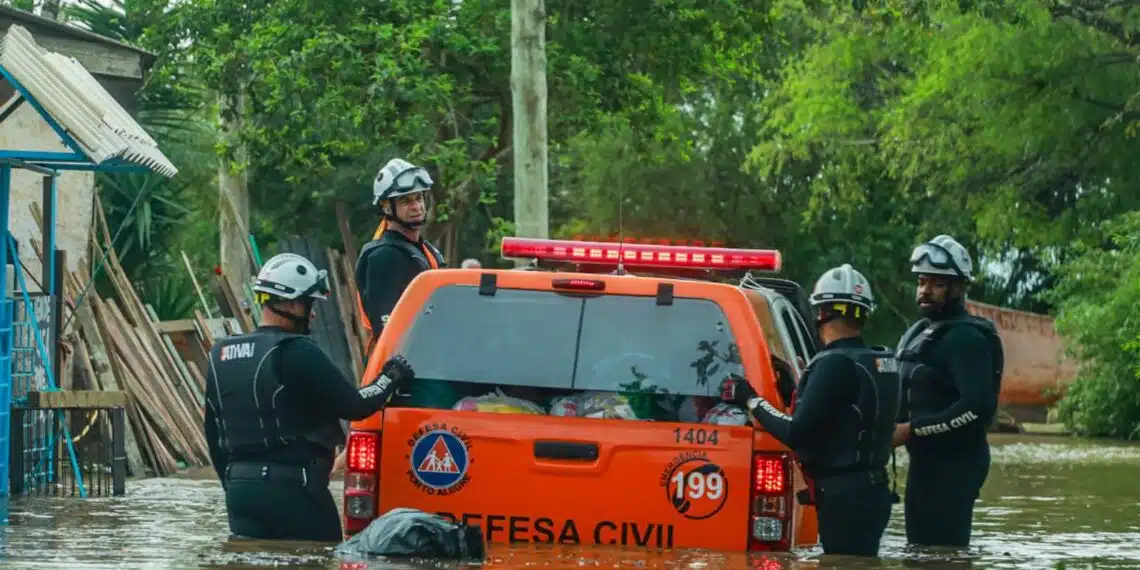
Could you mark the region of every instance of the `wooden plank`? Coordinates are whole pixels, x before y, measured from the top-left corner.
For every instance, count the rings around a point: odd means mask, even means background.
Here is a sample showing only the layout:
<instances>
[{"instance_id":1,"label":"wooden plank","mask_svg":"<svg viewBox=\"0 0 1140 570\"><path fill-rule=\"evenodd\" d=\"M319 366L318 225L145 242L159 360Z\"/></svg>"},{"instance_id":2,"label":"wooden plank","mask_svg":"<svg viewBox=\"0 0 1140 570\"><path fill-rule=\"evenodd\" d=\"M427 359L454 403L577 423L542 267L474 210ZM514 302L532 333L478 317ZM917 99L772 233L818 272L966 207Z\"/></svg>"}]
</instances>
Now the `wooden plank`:
<instances>
[{"instance_id":1,"label":"wooden plank","mask_svg":"<svg viewBox=\"0 0 1140 570\"><path fill-rule=\"evenodd\" d=\"M127 393L120 391L88 390L72 390L68 391L27 392L27 409L104 409L125 408L128 402Z\"/></svg>"},{"instance_id":2,"label":"wooden plank","mask_svg":"<svg viewBox=\"0 0 1140 570\"><path fill-rule=\"evenodd\" d=\"M76 59L92 74L141 81L143 77L142 58L140 54L130 52L125 50L81 40L54 35L49 35L37 30L32 32L38 44L44 48Z\"/></svg>"},{"instance_id":3,"label":"wooden plank","mask_svg":"<svg viewBox=\"0 0 1140 570\"><path fill-rule=\"evenodd\" d=\"M337 290L333 289L328 300L315 304L315 314L312 324L311 338L346 375L352 375L354 369L350 352L347 346L348 340L345 335L345 326L341 323L340 312L336 305ZM280 241L277 248L281 252L295 253L306 258L319 268L330 268L330 261L325 249L318 246L316 240L297 238Z\"/></svg>"},{"instance_id":4,"label":"wooden plank","mask_svg":"<svg viewBox=\"0 0 1140 570\"><path fill-rule=\"evenodd\" d=\"M117 391L121 390L104 339L104 335L95 317L91 300L79 304L75 311L75 317L86 345L82 349L90 354L90 363L99 388L106 390ZM135 476L143 476L145 469L140 450L138 440L144 436L141 431L143 427L128 416L125 423L124 430L128 468ZM68 275L74 286L79 287L75 275Z\"/></svg>"},{"instance_id":5,"label":"wooden plank","mask_svg":"<svg viewBox=\"0 0 1140 570\"><path fill-rule=\"evenodd\" d=\"M165 476L167 473L161 464L155 446L158 442L157 436L152 427L148 424L147 419L141 412L141 405L138 399L131 395L127 411L127 419L139 427L140 431L143 435L140 439L141 449L144 453L150 473L157 477ZM140 471L136 476L141 477L146 472Z\"/></svg>"},{"instance_id":6,"label":"wooden plank","mask_svg":"<svg viewBox=\"0 0 1140 570\"><path fill-rule=\"evenodd\" d=\"M178 413L179 407L162 404L174 401L173 396L164 390L161 382L143 382L142 378L153 379L161 375L146 358L141 358L138 344L130 342L131 330L111 304L102 301L96 298L97 313L104 321L116 348L116 357L120 359L129 390L139 400L142 411L150 415L156 420L153 424L159 434L164 435L167 442L177 448L178 453L191 462L195 455L192 445L182 432L182 426L189 422Z\"/></svg>"},{"instance_id":7,"label":"wooden plank","mask_svg":"<svg viewBox=\"0 0 1140 570\"><path fill-rule=\"evenodd\" d=\"M225 290L227 293L230 301L234 303L235 311L234 318L238 319L242 326L242 332L251 332L257 327L250 313L242 305L242 301L245 297L244 291L238 288L233 281L228 275L222 275L221 278L226 286Z\"/></svg>"},{"instance_id":8,"label":"wooden plank","mask_svg":"<svg viewBox=\"0 0 1140 570\"><path fill-rule=\"evenodd\" d=\"M338 200L335 205L335 211L339 229L345 249L345 255L350 259L355 260L358 255L358 248L356 243L356 239L351 230L351 226L347 212L347 206L343 200Z\"/></svg>"},{"instance_id":9,"label":"wooden plank","mask_svg":"<svg viewBox=\"0 0 1140 570\"><path fill-rule=\"evenodd\" d=\"M181 375L181 382L187 385L193 398L195 403L200 406L204 405L204 395L198 388L180 355L167 334L161 334L160 338L168 355L179 371ZM146 307L148 314L154 322L158 321L157 315L152 306L148 305Z\"/></svg>"},{"instance_id":10,"label":"wooden plank","mask_svg":"<svg viewBox=\"0 0 1140 570\"><path fill-rule=\"evenodd\" d=\"M225 333L225 336L233 336L245 334L239 321L235 318L229 318L223 321L223 325Z\"/></svg>"},{"instance_id":11,"label":"wooden plank","mask_svg":"<svg viewBox=\"0 0 1140 570\"><path fill-rule=\"evenodd\" d=\"M160 334L169 334L191 332L196 332L195 319L179 319L181 320L163 321L159 321L155 323L156 329Z\"/></svg>"},{"instance_id":12,"label":"wooden plank","mask_svg":"<svg viewBox=\"0 0 1140 570\"><path fill-rule=\"evenodd\" d=\"M125 353L141 356L136 361L149 370L150 386L165 406L175 424L176 432L181 434L187 454L182 457L187 463L195 463L197 457L199 461L210 461L204 435L200 428L202 420L202 410L194 406L190 406L184 397L180 397L178 388L173 379L165 375L158 365L156 356L141 341L136 334L130 334L134 327L129 327L116 303L112 300L107 302L109 312L115 316L123 330L126 342L133 345L133 350ZM155 412L157 405L153 410L149 406L147 412Z\"/></svg>"},{"instance_id":13,"label":"wooden plank","mask_svg":"<svg viewBox=\"0 0 1140 570\"><path fill-rule=\"evenodd\" d=\"M198 296L204 310L208 316L212 316L210 309L200 285L194 273L192 265L185 251L180 251L183 260Z\"/></svg>"},{"instance_id":14,"label":"wooden plank","mask_svg":"<svg viewBox=\"0 0 1140 570\"><path fill-rule=\"evenodd\" d=\"M340 273L337 269L340 264L338 251L329 249L328 254L330 265L329 274L332 288L336 293L330 301L334 301L340 315L343 329L342 333L346 342L352 366L350 371L354 380L359 380L363 374L362 365L362 351L354 336L354 332L351 326L351 308L347 306L344 294L345 288L340 285Z\"/></svg>"},{"instance_id":15,"label":"wooden plank","mask_svg":"<svg viewBox=\"0 0 1140 570\"><path fill-rule=\"evenodd\" d=\"M172 344L184 363L187 370L199 385L199 391L204 392L204 385L202 381L202 376L208 364L206 351L196 330L183 333L174 333L168 335Z\"/></svg>"},{"instance_id":16,"label":"wooden plank","mask_svg":"<svg viewBox=\"0 0 1140 570\"><path fill-rule=\"evenodd\" d=\"M219 312L219 317L224 318L229 318L235 316L236 308L231 305L223 291L223 288L217 274L212 275L208 285Z\"/></svg>"},{"instance_id":17,"label":"wooden plank","mask_svg":"<svg viewBox=\"0 0 1140 570\"><path fill-rule=\"evenodd\" d=\"M106 358L105 366L114 372L114 384L102 384L103 390L113 385L113 389L122 389L128 391L132 405L128 407L127 424L131 426L127 440L136 442L136 453L145 453L152 473L159 476L162 472L161 466L157 461L157 456L154 449L158 438L152 426L148 425L138 409L141 404L138 400L138 396L130 391L129 370L123 364L121 358L114 350L114 341L106 323L97 312L101 301L96 294L85 303L91 313L91 320L96 324L100 342L105 347L102 356ZM145 468L141 466L139 471L131 471L139 476L146 474ZM130 453L128 453L128 461L133 461ZM142 456L138 455L140 462Z\"/></svg>"},{"instance_id":18,"label":"wooden plank","mask_svg":"<svg viewBox=\"0 0 1140 570\"><path fill-rule=\"evenodd\" d=\"M370 339L370 334L364 326L363 318L358 309L357 303L359 298L359 292L356 284L355 273L355 260L346 257L341 259L341 268L345 277L344 281L348 288L348 295L352 308L353 325L361 344L361 353L364 354Z\"/></svg>"},{"instance_id":19,"label":"wooden plank","mask_svg":"<svg viewBox=\"0 0 1140 570\"><path fill-rule=\"evenodd\" d=\"M236 318L241 324L243 333L253 331L254 325L250 317L243 309L237 296L232 282L227 276L215 274L214 279L223 300L225 306L229 308L228 314L223 310L223 314L230 318Z\"/></svg>"},{"instance_id":20,"label":"wooden plank","mask_svg":"<svg viewBox=\"0 0 1140 570\"><path fill-rule=\"evenodd\" d=\"M151 318L133 286L119 263L117 253L111 245L110 231L106 221L101 202L96 195L96 212L105 243L109 250L108 256L109 261L107 273L119 295L122 309L129 318L123 323L128 326L133 325L139 328L138 343L151 357L157 369L166 376L170 385L175 389L180 384L190 384L193 380L188 376L183 376L171 353L167 351Z\"/></svg>"}]
</instances>

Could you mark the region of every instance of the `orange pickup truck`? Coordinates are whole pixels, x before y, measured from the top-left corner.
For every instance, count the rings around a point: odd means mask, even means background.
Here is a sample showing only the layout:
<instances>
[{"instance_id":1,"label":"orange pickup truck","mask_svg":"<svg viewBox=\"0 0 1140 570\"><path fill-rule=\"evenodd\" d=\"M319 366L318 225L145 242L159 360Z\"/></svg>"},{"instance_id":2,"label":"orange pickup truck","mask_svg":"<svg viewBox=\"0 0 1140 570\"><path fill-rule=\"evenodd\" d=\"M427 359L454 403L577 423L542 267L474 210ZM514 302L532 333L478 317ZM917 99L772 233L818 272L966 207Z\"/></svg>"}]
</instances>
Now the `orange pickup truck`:
<instances>
[{"instance_id":1,"label":"orange pickup truck","mask_svg":"<svg viewBox=\"0 0 1140 570\"><path fill-rule=\"evenodd\" d=\"M817 344L804 321L802 289L789 280L752 278L750 271L778 272L781 262L779 251L504 238L503 257L531 259L535 270L446 269L422 273L407 288L370 356L364 378L372 378L390 355L402 352L417 372L417 381L382 412L351 425L344 482L344 527L349 537L392 508L411 507L480 526L491 543L604 544L660 549L699 548L733 551L781 551L817 543L815 509L799 505L794 496L805 485L789 450L719 398L721 381L732 374L748 379L762 397L787 410L793 388ZM461 403L489 393L534 404L493 411L471 411ZM738 286L692 277L727 272L747 275ZM588 398L598 396L612 405L591 411ZM417 398L416 391L433 391L437 399Z\"/></svg>"}]
</instances>

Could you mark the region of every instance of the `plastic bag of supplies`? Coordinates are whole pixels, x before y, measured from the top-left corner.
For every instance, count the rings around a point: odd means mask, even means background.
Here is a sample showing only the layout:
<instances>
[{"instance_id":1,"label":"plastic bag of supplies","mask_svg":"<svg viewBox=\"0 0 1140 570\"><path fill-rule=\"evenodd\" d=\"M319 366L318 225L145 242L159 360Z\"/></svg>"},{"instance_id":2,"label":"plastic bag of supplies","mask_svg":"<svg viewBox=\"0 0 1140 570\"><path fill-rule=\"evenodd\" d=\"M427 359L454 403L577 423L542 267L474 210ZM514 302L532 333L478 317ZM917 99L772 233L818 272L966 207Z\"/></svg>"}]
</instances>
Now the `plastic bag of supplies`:
<instances>
[{"instance_id":1,"label":"plastic bag of supplies","mask_svg":"<svg viewBox=\"0 0 1140 570\"><path fill-rule=\"evenodd\" d=\"M499 387L495 391L481 396L471 396L460 399L452 408L458 411L473 411L503 413L512 413L538 415L546 415L546 411L541 406L530 401L505 395Z\"/></svg>"}]
</instances>

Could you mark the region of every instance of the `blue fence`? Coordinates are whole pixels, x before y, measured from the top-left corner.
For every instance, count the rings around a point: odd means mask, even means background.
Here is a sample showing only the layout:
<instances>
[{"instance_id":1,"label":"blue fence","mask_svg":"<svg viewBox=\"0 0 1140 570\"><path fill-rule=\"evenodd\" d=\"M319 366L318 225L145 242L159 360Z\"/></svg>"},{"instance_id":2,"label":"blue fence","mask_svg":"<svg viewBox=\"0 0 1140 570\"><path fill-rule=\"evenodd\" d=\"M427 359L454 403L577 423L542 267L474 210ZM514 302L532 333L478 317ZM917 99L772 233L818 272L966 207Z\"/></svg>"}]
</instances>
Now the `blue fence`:
<instances>
[{"instance_id":1,"label":"blue fence","mask_svg":"<svg viewBox=\"0 0 1140 570\"><path fill-rule=\"evenodd\" d=\"M54 346L49 318L52 312L50 297L39 294L29 295L38 323L33 323L26 301L20 298L0 300L0 483L4 495L8 495L11 463L11 428L12 408L26 404L28 392L48 389L49 384L34 335L36 330L40 331L42 346ZM55 440L54 418L49 411L30 411L22 415L22 445L18 446L22 454L24 486L50 484L55 478L55 465L50 459Z\"/></svg>"},{"instance_id":2,"label":"blue fence","mask_svg":"<svg viewBox=\"0 0 1140 570\"><path fill-rule=\"evenodd\" d=\"M13 317L12 313L13 301L9 299L0 299L0 495L6 498L9 494L10 440L12 396L12 354L13 338L12 331Z\"/></svg>"},{"instance_id":3,"label":"blue fence","mask_svg":"<svg viewBox=\"0 0 1140 570\"><path fill-rule=\"evenodd\" d=\"M22 407L26 405L28 392L52 390L52 386L44 367L39 347L55 347L51 317L53 312L51 296L29 293L27 298L17 298L12 301L11 396L11 406ZM21 414L22 430L21 460L12 461L23 465L23 489L42 488L55 482L56 476L53 458L53 448L56 444L57 414L50 410L29 410ZM40 334L40 343L35 337L37 329Z\"/></svg>"}]
</instances>

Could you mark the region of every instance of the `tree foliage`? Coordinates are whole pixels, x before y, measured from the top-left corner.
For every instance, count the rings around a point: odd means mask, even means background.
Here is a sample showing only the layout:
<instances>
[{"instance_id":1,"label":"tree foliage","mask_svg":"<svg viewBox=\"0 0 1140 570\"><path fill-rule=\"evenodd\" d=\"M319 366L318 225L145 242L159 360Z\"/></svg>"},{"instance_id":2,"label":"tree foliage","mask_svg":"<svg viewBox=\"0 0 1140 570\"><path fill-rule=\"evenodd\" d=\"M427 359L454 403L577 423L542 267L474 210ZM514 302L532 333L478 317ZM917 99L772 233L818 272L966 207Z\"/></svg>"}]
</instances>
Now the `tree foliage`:
<instances>
[{"instance_id":1,"label":"tree foliage","mask_svg":"<svg viewBox=\"0 0 1140 570\"><path fill-rule=\"evenodd\" d=\"M1059 332L1072 341L1075 355L1082 363L1079 377L1069 390L1059 409L1062 420L1082 432L1093 435L1134 439L1140 436L1140 327L1136 309L1140 304L1140 212L1131 212L1111 221L1103 228L1107 239L1073 243L1071 260L1061 267L1059 285L1051 294L1060 299Z\"/></svg>"},{"instance_id":2,"label":"tree foliage","mask_svg":"<svg viewBox=\"0 0 1140 570\"><path fill-rule=\"evenodd\" d=\"M748 247L777 247L784 252L786 275L808 288L827 267L850 262L871 279L879 307L870 337L889 345L915 316L913 279L905 259L916 243L947 232L969 246L982 282L971 294L986 302L1058 315L1061 333L1088 362L1066 402L1065 416L1089 433L1128 436L1140 419L1133 390L1140 342L1126 307L1136 290L1106 279L1136 273L1139 261L1124 235L1137 230L1140 172L1134 165L1140 54L1134 5L1106 0L890 0L842 2L823 0L548 0L547 9L551 231L560 236L580 233L701 239ZM399 155L428 166L439 186L432 230L450 257L497 257L497 237L513 232L509 4L485 0L358 3L247 0L122 0L126 21L115 21L87 1L85 18L159 53L159 64L145 91L146 110L192 109L194 123L214 133L217 97L247 96L239 137L248 147L253 229L266 251L276 238L305 233L335 246L341 240L333 204L349 203L357 241L367 239L376 220L369 205L371 179L385 160ZM185 154L178 165L197 164L184 189L163 194L192 212L167 221L180 228L170 243L205 243L217 239L212 166L201 154ZM235 140L221 140L215 149L227 159ZM203 149L196 134L186 149Z\"/></svg>"}]
</instances>

